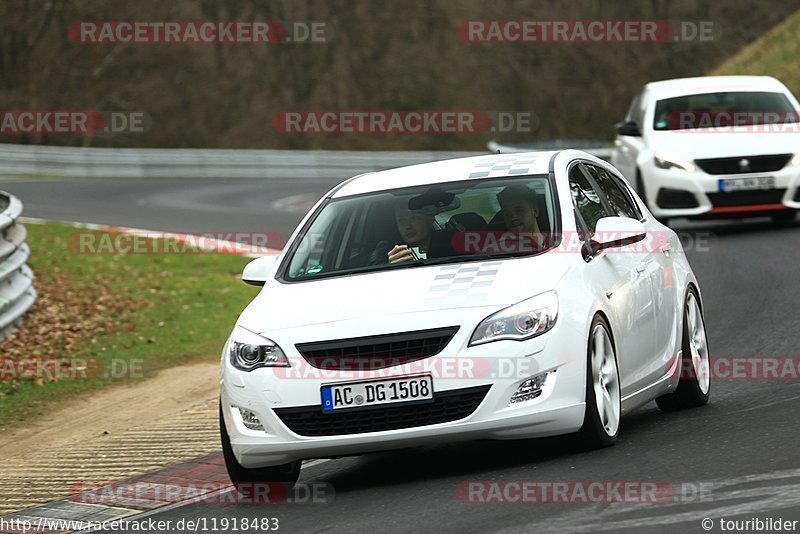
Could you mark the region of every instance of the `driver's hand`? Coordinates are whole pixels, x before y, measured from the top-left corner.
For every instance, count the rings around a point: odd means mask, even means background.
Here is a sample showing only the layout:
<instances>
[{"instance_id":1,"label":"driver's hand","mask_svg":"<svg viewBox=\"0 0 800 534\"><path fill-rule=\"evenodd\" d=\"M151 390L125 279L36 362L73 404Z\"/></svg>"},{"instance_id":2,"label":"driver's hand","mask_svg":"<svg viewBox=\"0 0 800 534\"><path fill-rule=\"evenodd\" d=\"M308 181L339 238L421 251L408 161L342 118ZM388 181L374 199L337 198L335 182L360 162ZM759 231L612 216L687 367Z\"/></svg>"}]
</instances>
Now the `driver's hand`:
<instances>
[{"instance_id":1,"label":"driver's hand","mask_svg":"<svg viewBox=\"0 0 800 534\"><path fill-rule=\"evenodd\" d=\"M389 263L398 263L412 261L413 259L412 253L407 245L395 245L388 253L388 257Z\"/></svg>"}]
</instances>

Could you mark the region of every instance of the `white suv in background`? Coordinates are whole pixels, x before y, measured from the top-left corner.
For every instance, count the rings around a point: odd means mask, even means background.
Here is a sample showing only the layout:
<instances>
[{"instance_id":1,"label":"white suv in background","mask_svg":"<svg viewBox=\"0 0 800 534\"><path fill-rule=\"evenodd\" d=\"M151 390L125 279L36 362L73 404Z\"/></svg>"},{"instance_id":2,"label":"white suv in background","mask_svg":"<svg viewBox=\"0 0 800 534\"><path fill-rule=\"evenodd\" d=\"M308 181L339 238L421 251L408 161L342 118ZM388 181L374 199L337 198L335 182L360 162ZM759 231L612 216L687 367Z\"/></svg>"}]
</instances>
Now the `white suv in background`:
<instances>
[{"instance_id":1,"label":"white suv in background","mask_svg":"<svg viewBox=\"0 0 800 534\"><path fill-rule=\"evenodd\" d=\"M678 217L699 218L769 216L777 222L791 222L800 208L800 127L797 98L779 81L768 76L718 76L668 80L649 83L632 101L624 121L616 125L617 135L611 161L635 187L654 215L662 220Z\"/></svg>"}]
</instances>

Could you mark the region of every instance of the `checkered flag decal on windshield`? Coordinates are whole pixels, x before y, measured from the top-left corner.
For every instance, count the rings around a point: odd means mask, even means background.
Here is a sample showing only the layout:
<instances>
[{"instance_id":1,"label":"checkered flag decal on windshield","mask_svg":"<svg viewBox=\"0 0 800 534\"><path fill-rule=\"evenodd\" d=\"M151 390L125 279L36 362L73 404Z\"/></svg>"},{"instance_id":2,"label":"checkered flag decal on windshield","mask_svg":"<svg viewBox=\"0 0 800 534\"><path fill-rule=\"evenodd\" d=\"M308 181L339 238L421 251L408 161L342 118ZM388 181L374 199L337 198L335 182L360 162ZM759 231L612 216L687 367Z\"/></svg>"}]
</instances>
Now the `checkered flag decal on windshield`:
<instances>
[{"instance_id":1,"label":"checkered flag decal on windshield","mask_svg":"<svg viewBox=\"0 0 800 534\"><path fill-rule=\"evenodd\" d=\"M509 176L529 174L531 165L533 164L536 158L530 156L506 155L477 163L468 178L480 178Z\"/></svg>"},{"instance_id":2,"label":"checkered flag decal on windshield","mask_svg":"<svg viewBox=\"0 0 800 534\"><path fill-rule=\"evenodd\" d=\"M429 294L425 301L426 305L460 305L479 304L485 302L488 296L488 288L493 282L501 261L491 261L478 264L447 265L440 267L429 290Z\"/></svg>"}]
</instances>

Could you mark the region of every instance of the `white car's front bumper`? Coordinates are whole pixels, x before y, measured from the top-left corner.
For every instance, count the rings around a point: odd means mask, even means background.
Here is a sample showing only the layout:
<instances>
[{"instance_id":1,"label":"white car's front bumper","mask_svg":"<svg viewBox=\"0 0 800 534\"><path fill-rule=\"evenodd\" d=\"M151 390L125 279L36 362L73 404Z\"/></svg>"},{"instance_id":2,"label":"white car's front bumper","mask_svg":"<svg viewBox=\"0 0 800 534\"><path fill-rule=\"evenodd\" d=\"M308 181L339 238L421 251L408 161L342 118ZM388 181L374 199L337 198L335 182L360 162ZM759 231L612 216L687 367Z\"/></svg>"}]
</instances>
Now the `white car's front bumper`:
<instances>
[{"instance_id":1,"label":"white car's front bumper","mask_svg":"<svg viewBox=\"0 0 800 534\"><path fill-rule=\"evenodd\" d=\"M769 214L789 210L800 210L800 167L789 164L777 171L747 174L714 175L708 174L699 169L690 173L676 168L660 169L650 160L640 166L648 204L652 213L659 218L704 216L708 217L743 217L751 215ZM775 189L735 192L736 198L725 197L719 188L719 179L744 178L749 176L772 176L775 181ZM696 207L675 207L665 199L664 192L659 196L661 190L687 193L693 196L696 202Z\"/></svg>"},{"instance_id":2,"label":"white car's front bumper","mask_svg":"<svg viewBox=\"0 0 800 534\"><path fill-rule=\"evenodd\" d=\"M462 327L442 353L414 363L432 371L435 395L486 385L488 391L473 411L464 417L442 423L417 426L410 419L406 428L374 432L309 436L294 432L280 415L282 409L304 407L313 417L324 418L333 416L322 414L320 388L324 384L352 382L364 379L401 376L395 368L367 371L322 371L309 367L295 349L293 335L271 336L283 349L294 363L293 369L262 368L248 373L237 370L223 357L221 372L221 398L224 420L234 453L239 463L246 468L266 467L300 459L343 456L430 443L474 439L518 439L570 433L578 430L583 422L586 368L586 336L573 332L563 320L545 335L524 342L500 341L472 347L466 347L471 330ZM509 400L524 380L544 373L549 373L541 395L532 400L510 405ZM244 426L239 407L254 412L266 430L250 430ZM383 408L360 411L361 414L380 413ZM425 411L434 405L420 404L415 407ZM471 365L458 367L458 362L465 361Z\"/></svg>"}]
</instances>

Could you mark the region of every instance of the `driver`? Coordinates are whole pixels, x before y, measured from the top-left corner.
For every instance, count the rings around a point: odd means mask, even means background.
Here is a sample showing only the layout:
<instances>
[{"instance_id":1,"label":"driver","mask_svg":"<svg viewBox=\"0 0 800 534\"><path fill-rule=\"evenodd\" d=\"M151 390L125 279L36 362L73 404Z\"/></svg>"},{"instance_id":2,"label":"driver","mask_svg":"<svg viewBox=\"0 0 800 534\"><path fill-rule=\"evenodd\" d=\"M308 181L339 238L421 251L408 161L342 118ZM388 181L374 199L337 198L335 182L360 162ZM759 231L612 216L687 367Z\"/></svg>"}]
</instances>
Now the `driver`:
<instances>
[{"instance_id":1,"label":"driver","mask_svg":"<svg viewBox=\"0 0 800 534\"><path fill-rule=\"evenodd\" d=\"M435 215L408 210L408 200L404 199L395 204L394 211L395 221L402 243L393 243L386 240L380 241L371 255L370 260L371 265L381 264L387 261L392 264L414 261L415 256L419 259L446 257L455 253L447 246L449 236L441 231L434 230Z\"/></svg>"},{"instance_id":2,"label":"driver","mask_svg":"<svg viewBox=\"0 0 800 534\"><path fill-rule=\"evenodd\" d=\"M396 263L410 261L414 259L411 248L413 247L417 257L421 259L426 259L429 251L433 229L434 216L410 211L401 204L395 206L395 218L398 230L405 244L397 244L386 254L390 263Z\"/></svg>"}]
</instances>

